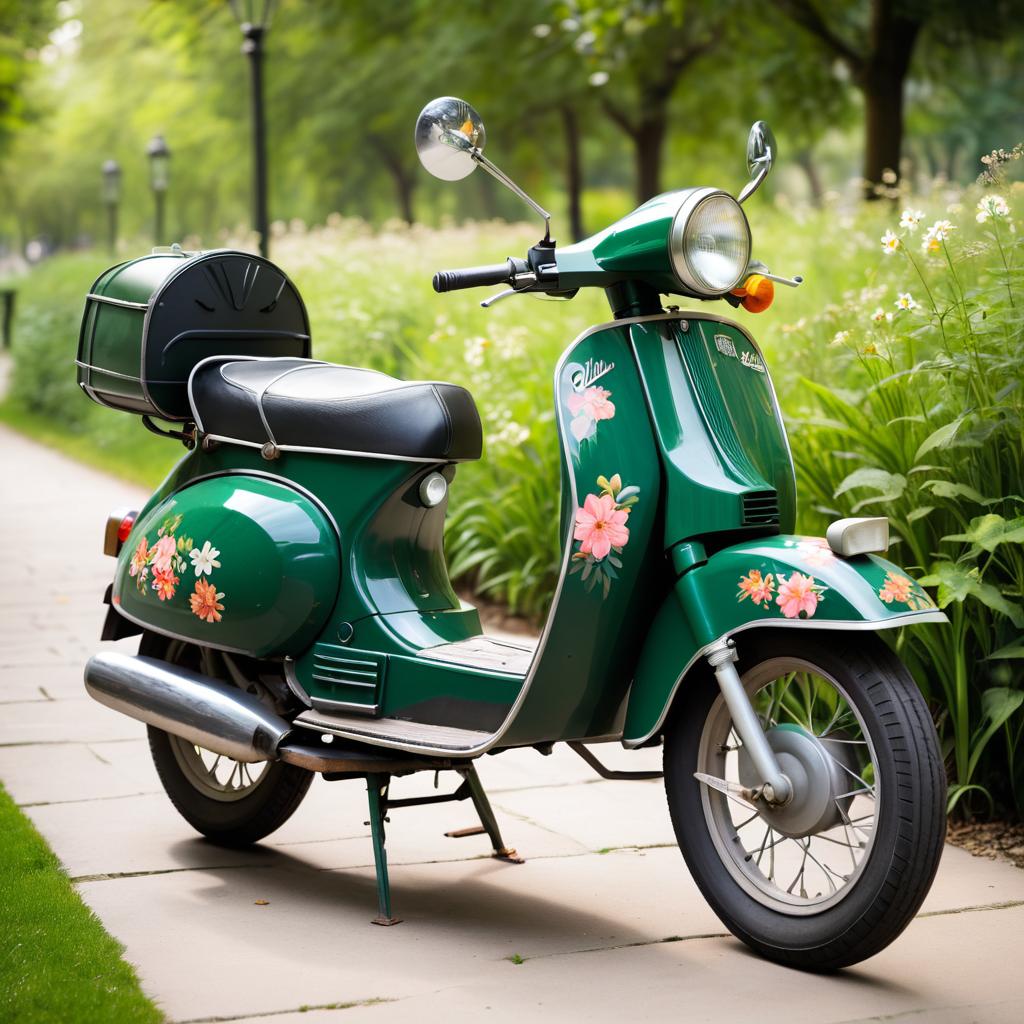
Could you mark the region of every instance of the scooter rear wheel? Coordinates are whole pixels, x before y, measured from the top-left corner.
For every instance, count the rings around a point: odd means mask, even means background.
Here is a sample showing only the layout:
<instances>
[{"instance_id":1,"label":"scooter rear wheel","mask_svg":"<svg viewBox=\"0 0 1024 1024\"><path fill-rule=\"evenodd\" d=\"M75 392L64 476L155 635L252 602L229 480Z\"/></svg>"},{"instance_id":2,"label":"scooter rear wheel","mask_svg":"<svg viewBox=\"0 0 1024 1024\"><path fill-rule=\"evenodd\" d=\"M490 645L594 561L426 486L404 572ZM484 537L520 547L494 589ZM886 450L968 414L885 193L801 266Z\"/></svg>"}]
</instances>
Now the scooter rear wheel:
<instances>
[{"instance_id":1,"label":"scooter rear wheel","mask_svg":"<svg viewBox=\"0 0 1024 1024\"><path fill-rule=\"evenodd\" d=\"M297 809L312 782L313 773L281 762L242 763L216 754L150 725L148 735L151 754L162 785L175 808L192 827L212 841L225 846L238 847L255 843L284 824ZM139 653L192 668L199 668L199 648L153 635L145 635Z\"/></svg>"},{"instance_id":2,"label":"scooter rear wheel","mask_svg":"<svg viewBox=\"0 0 1024 1024\"><path fill-rule=\"evenodd\" d=\"M794 784L795 795L789 805L773 808L749 794L758 781L710 670L688 680L689 692L677 703L665 731L665 781L669 807L680 848L702 893L730 931L758 953L788 966L823 972L851 965L877 953L897 937L920 907L937 869L945 833L945 778L935 729L919 691L903 664L877 637L858 634L766 630L738 641L740 674L782 768ZM731 784L730 794L693 777L696 772Z\"/></svg>"}]
</instances>

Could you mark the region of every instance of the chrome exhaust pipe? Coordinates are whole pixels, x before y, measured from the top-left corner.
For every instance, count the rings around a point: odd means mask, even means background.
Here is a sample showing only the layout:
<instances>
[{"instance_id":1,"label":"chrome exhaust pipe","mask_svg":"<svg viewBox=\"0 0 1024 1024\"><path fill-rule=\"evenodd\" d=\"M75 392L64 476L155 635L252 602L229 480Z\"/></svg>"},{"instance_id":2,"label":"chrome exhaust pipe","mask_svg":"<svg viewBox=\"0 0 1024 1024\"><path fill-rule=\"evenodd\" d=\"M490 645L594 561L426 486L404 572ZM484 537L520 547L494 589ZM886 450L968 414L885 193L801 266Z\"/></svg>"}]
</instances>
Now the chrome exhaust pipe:
<instances>
[{"instance_id":1,"label":"chrome exhaust pipe","mask_svg":"<svg viewBox=\"0 0 1024 1024\"><path fill-rule=\"evenodd\" d=\"M92 657L85 667L85 684L90 696L106 706L219 754L244 762L276 761L278 747L291 729L290 724L263 704L258 698L228 683L148 657L103 652Z\"/></svg>"}]
</instances>

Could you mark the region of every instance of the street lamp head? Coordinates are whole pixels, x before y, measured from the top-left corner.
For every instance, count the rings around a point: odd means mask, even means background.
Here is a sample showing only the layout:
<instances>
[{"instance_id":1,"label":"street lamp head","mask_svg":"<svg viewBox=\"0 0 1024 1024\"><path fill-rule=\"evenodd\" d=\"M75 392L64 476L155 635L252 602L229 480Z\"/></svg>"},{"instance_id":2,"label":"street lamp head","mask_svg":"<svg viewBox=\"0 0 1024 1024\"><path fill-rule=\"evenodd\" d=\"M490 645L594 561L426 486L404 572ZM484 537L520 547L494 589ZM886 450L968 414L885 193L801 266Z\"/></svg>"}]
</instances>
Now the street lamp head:
<instances>
[{"instance_id":1,"label":"street lamp head","mask_svg":"<svg viewBox=\"0 0 1024 1024\"><path fill-rule=\"evenodd\" d=\"M245 36L266 31L269 27L275 5L275 0L229 0L230 7Z\"/></svg>"},{"instance_id":2,"label":"street lamp head","mask_svg":"<svg viewBox=\"0 0 1024 1024\"><path fill-rule=\"evenodd\" d=\"M115 205L120 201L121 167L115 159L108 159L102 164L103 186L103 200L108 205Z\"/></svg>"},{"instance_id":3,"label":"street lamp head","mask_svg":"<svg viewBox=\"0 0 1024 1024\"><path fill-rule=\"evenodd\" d=\"M151 188L155 191L166 191L169 181L169 165L171 153L162 135L158 134L151 139L147 146L146 152L149 160Z\"/></svg>"}]
</instances>

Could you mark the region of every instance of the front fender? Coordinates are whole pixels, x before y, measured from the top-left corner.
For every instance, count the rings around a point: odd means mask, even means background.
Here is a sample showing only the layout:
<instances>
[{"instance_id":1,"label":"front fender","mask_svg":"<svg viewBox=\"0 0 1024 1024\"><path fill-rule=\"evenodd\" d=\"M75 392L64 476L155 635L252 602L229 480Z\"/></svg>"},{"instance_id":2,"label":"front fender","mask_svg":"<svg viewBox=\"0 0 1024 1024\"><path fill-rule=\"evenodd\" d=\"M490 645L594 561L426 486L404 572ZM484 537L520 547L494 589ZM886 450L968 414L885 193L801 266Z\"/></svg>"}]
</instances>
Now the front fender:
<instances>
[{"instance_id":1,"label":"front fender","mask_svg":"<svg viewBox=\"0 0 1024 1024\"><path fill-rule=\"evenodd\" d=\"M744 630L760 626L855 630L877 630L925 622L948 621L921 586L891 562L872 554L845 558L834 554L823 538L777 535L744 542L721 550L679 578L648 631L630 692L623 736L624 746L635 747L649 740L661 726L683 678L713 643Z\"/></svg>"}]
</instances>

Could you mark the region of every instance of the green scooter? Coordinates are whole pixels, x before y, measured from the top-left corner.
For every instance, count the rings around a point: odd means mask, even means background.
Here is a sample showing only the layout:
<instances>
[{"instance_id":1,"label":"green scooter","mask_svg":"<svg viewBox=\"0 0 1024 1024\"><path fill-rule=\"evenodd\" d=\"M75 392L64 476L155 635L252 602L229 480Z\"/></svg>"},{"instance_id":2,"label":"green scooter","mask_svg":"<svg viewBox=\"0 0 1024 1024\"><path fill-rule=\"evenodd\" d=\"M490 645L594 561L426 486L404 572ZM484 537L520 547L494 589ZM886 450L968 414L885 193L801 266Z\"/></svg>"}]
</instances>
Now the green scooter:
<instances>
[{"instance_id":1,"label":"green scooter","mask_svg":"<svg viewBox=\"0 0 1024 1024\"><path fill-rule=\"evenodd\" d=\"M751 233L741 205L765 179L777 154L771 131L758 121L748 141L749 181L737 198L710 186L664 193L584 242L557 248L549 233L521 259L435 275L436 291L501 284L505 295L571 296L585 286L605 289L614 319L585 331L567 347L554 372L554 395L561 450L561 572L539 643L483 635L477 611L457 598L446 573L442 528L457 464L481 456L481 424L470 393L451 383L410 381L311 359L309 321L299 294L281 269L245 252L161 250L105 271L90 290L80 337L79 380L87 395L185 443L188 452L141 511L118 510L108 520L104 550L117 558L103 638L142 634L138 656L101 652L85 668L86 687L96 700L146 723L155 764L173 805L200 832L221 844L252 844L280 826L298 807L314 775L366 782L378 882L378 924L393 924L383 825L389 811L416 803L471 799L482 825L452 835L488 834L497 857L519 859L506 845L473 765L480 755L565 742L604 777L648 779L662 773L607 771L591 745L618 740L627 750L664 745L664 783L676 835L690 872L727 928L759 953L783 964L821 971L853 964L885 948L911 920L929 889L944 843L945 779L935 729L912 677L876 631L946 620L916 581L885 558L889 526L884 518L841 519L822 538L795 535L795 478L785 431L763 354L745 328L708 308L662 308L663 293L759 310L771 303L775 284L797 285L751 259ZM475 109L449 96L426 106L414 136L422 164L437 177L455 181L481 166L550 218L483 154L484 128ZM457 772L459 788L426 798L393 798L391 779L419 771Z\"/></svg>"}]
</instances>

